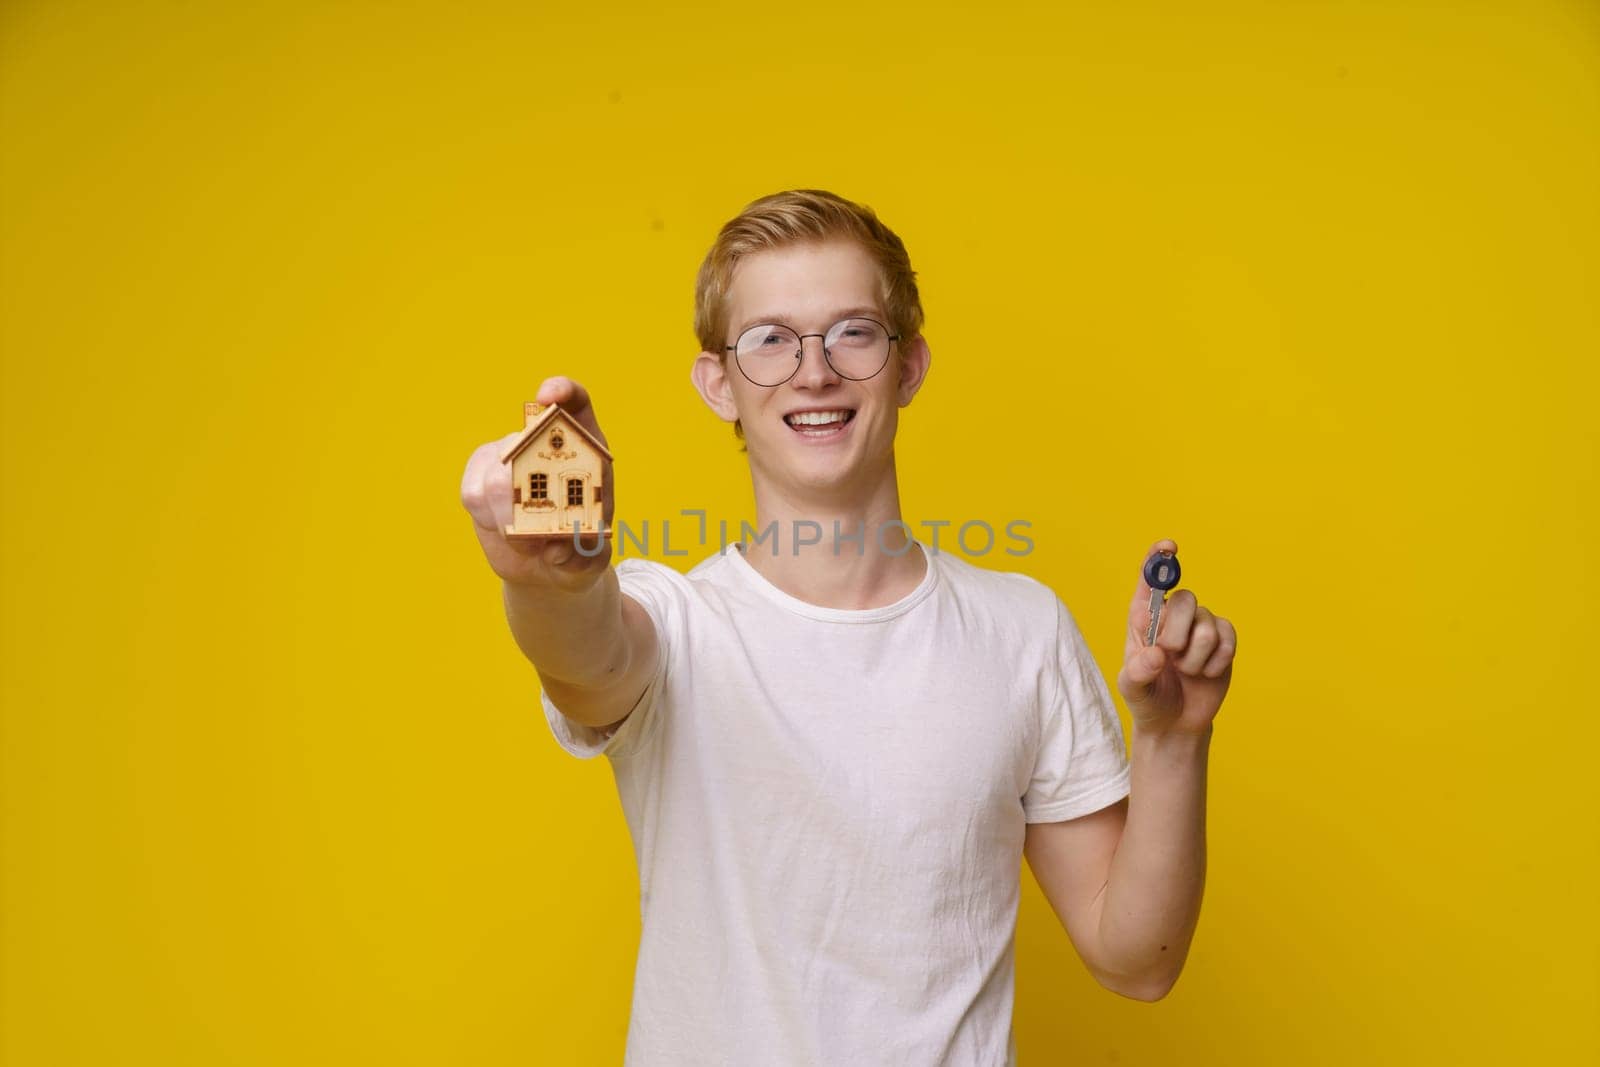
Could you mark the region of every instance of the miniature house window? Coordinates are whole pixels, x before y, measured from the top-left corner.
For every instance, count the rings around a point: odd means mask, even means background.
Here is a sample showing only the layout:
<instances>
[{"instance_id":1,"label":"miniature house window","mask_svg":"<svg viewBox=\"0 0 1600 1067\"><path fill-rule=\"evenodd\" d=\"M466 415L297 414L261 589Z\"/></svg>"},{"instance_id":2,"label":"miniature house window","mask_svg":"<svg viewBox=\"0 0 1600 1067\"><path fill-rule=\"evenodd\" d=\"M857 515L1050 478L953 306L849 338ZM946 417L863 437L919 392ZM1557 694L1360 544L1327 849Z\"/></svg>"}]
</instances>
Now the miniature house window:
<instances>
[{"instance_id":1,"label":"miniature house window","mask_svg":"<svg viewBox=\"0 0 1600 1067\"><path fill-rule=\"evenodd\" d=\"M567 506L581 506L583 502L583 485L581 479L567 479Z\"/></svg>"},{"instance_id":2,"label":"miniature house window","mask_svg":"<svg viewBox=\"0 0 1600 1067\"><path fill-rule=\"evenodd\" d=\"M547 475L541 471L530 474L530 487L529 496L530 500L541 500L547 498Z\"/></svg>"},{"instance_id":3,"label":"miniature house window","mask_svg":"<svg viewBox=\"0 0 1600 1067\"><path fill-rule=\"evenodd\" d=\"M599 504L603 502L603 486L597 484L594 487L594 503Z\"/></svg>"},{"instance_id":4,"label":"miniature house window","mask_svg":"<svg viewBox=\"0 0 1600 1067\"><path fill-rule=\"evenodd\" d=\"M564 444L564 437L560 430L557 429L552 432L549 440L550 446L554 449L558 450L562 448Z\"/></svg>"}]
</instances>

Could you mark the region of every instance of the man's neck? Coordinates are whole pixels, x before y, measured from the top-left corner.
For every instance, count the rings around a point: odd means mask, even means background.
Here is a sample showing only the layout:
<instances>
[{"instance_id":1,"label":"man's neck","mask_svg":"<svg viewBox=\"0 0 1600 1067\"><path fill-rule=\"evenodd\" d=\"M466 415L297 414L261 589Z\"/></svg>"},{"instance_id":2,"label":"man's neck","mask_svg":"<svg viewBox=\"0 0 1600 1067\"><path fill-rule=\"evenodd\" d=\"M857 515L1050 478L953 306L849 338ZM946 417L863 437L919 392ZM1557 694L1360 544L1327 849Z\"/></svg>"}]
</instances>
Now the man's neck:
<instances>
[{"instance_id":1,"label":"man's neck","mask_svg":"<svg viewBox=\"0 0 1600 1067\"><path fill-rule=\"evenodd\" d=\"M892 463L881 478L853 493L807 494L800 490L756 485L756 536L764 540L746 545L745 557L756 572L778 589L805 602L822 607L859 610L888 605L902 599L919 585L931 564L901 518L897 481Z\"/></svg>"}]
</instances>

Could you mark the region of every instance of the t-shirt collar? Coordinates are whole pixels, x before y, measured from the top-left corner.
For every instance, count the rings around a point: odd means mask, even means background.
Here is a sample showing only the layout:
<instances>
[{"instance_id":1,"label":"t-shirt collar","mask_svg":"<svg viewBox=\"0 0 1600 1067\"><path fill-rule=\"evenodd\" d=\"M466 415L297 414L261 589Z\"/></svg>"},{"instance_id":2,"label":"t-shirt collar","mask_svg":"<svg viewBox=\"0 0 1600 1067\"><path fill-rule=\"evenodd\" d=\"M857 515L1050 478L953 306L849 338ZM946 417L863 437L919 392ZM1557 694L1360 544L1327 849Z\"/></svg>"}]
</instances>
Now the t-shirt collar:
<instances>
[{"instance_id":1,"label":"t-shirt collar","mask_svg":"<svg viewBox=\"0 0 1600 1067\"><path fill-rule=\"evenodd\" d=\"M925 573L917 586L900 599L890 604L864 609L832 608L809 603L781 590L755 570L735 543L727 546L724 555L729 558L729 565L743 582L774 603L794 613L820 620L845 623L873 623L893 618L909 610L928 596L938 584L937 554L914 537L911 541L919 547L926 562Z\"/></svg>"}]
</instances>

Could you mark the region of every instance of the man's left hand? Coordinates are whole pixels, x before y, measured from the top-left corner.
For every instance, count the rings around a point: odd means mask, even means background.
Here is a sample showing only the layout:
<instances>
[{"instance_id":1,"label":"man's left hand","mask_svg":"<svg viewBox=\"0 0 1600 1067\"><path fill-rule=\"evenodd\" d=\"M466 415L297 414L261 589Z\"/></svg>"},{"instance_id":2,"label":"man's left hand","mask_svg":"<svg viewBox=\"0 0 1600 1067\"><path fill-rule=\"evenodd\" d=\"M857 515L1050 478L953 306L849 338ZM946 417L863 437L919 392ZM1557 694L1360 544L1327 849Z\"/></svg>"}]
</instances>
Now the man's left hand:
<instances>
[{"instance_id":1,"label":"man's left hand","mask_svg":"<svg viewBox=\"0 0 1600 1067\"><path fill-rule=\"evenodd\" d=\"M1140 577L1130 609L1124 663L1116 681L1129 708L1137 733L1208 733L1230 685L1237 633L1231 622L1199 604L1194 592L1181 588L1166 597L1154 645L1146 645L1152 588L1144 581L1141 560ZM1177 553L1177 543L1167 538L1154 544L1146 556L1163 551Z\"/></svg>"}]
</instances>

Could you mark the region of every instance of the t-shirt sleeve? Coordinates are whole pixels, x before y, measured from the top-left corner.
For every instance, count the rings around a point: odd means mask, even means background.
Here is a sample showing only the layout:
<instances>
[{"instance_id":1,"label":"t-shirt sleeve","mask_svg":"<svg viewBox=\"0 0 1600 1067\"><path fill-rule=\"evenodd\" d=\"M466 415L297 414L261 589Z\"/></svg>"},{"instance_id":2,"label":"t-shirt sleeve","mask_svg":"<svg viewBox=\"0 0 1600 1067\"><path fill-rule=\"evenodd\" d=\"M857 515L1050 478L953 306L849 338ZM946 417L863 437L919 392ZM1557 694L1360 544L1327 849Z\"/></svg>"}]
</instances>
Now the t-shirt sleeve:
<instances>
[{"instance_id":1,"label":"t-shirt sleeve","mask_svg":"<svg viewBox=\"0 0 1600 1067\"><path fill-rule=\"evenodd\" d=\"M1056 595L1056 639L1045 670L1053 684L1043 687L1054 694L1043 708L1040 742L1029 787L1022 799L1026 823L1063 821L1100 810L1130 793L1131 771L1120 720L1105 681L1073 617Z\"/></svg>"},{"instance_id":2,"label":"t-shirt sleeve","mask_svg":"<svg viewBox=\"0 0 1600 1067\"><path fill-rule=\"evenodd\" d=\"M640 604L654 626L660 653L655 674L622 725L611 734L566 718L547 693L541 692L541 702L552 734L565 751L584 760L604 754L613 759L625 758L641 751L656 733L664 711L669 662L684 618L683 576L667 565L637 557L620 560L615 566L621 592Z\"/></svg>"}]
</instances>

